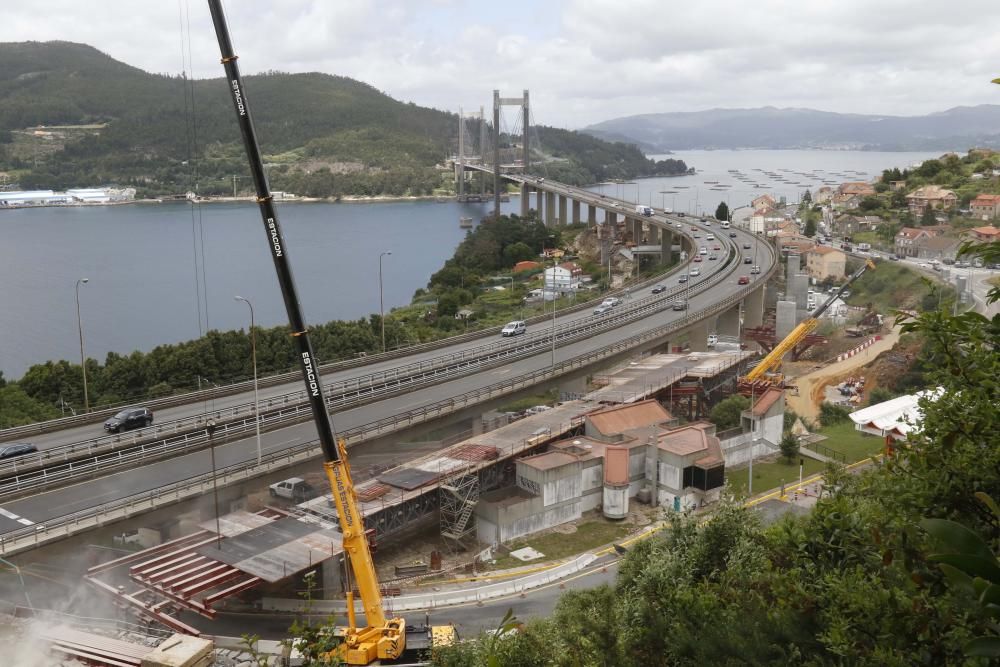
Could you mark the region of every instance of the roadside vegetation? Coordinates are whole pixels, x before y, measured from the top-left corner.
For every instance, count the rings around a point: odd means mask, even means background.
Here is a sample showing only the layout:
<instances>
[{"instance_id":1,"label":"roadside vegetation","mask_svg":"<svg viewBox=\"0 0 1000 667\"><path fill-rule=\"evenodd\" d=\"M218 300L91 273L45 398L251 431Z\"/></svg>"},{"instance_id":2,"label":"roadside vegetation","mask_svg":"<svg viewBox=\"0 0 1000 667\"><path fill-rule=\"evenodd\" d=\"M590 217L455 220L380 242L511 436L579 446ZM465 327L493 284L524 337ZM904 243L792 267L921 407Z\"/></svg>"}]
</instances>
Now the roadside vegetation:
<instances>
[{"instance_id":1,"label":"roadside vegetation","mask_svg":"<svg viewBox=\"0 0 1000 667\"><path fill-rule=\"evenodd\" d=\"M433 654L432 664L453 667L488 664L491 656L501 657L505 665L785 665L865 664L870 665L989 665L1000 655L996 607L989 602L997 589L996 558L1000 545L1000 527L992 498L1000 498L1000 433L997 429L997 379L1000 375L1000 318L991 320L972 312L955 316L934 309L905 324L906 334L920 334L925 342L921 353L926 385L942 388L937 400L922 402L923 428L886 460L854 475L833 467L826 469L824 494L810 514L763 526L756 512L726 501L707 523L669 513L670 527L630 548L612 585L567 592L549 618L531 620L499 641L469 641ZM846 428L831 411L827 418L828 443L863 455L867 442L850 443ZM1000 258L1000 244L993 244L992 253Z\"/></svg>"}]
</instances>

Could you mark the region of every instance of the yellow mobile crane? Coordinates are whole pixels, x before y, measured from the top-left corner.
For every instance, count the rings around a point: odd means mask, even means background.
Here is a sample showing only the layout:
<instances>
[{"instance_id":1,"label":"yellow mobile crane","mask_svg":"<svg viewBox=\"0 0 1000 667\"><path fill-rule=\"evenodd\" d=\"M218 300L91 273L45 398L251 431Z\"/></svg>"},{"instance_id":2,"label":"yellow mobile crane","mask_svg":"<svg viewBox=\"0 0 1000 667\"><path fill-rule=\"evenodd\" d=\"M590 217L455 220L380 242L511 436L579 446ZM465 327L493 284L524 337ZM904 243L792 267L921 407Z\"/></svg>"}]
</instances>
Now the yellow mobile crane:
<instances>
[{"instance_id":1,"label":"yellow mobile crane","mask_svg":"<svg viewBox=\"0 0 1000 667\"><path fill-rule=\"evenodd\" d=\"M784 377L773 372L780 364L783 357L819 325L818 317L856 280L868 270L877 268L871 259L866 259L864 264L850 276L843 286L810 314L807 318L800 323L762 359L759 364L740 380L740 385L753 385L763 379L770 384L782 385Z\"/></svg>"},{"instance_id":2,"label":"yellow mobile crane","mask_svg":"<svg viewBox=\"0 0 1000 667\"><path fill-rule=\"evenodd\" d=\"M343 443L336 438L323 395L322 387L306 323L299 304L284 239L267 181L245 91L220 0L209 0L209 6L220 48L229 88L245 148L269 247L281 289L300 366L325 459L324 467L336 506L341 529L344 552L351 564L365 616L365 627L357 627L352 592L347 593L348 627L335 630L342 642L334 654L349 665L368 665L376 660L401 658L406 645L406 625L403 618L387 618L383 608L381 594ZM449 625L429 629L432 642L447 643L454 640L454 629Z\"/></svg>"}]
</instances>

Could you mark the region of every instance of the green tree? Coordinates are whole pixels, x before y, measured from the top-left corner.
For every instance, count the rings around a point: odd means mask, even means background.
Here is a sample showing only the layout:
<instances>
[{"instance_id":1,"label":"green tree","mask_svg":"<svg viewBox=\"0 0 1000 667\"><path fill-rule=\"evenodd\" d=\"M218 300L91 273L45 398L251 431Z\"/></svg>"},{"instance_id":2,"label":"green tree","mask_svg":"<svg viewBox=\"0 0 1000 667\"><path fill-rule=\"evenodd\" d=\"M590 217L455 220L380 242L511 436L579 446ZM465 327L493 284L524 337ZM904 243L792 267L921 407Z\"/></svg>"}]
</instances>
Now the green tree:
<instances>
[{"instance_id":1,"label":"green tree","mask_svg":"<svg viewBox=\"0 0 1000 667\"><path fill-rule=\"evenodd\" d=\"M873 405L890 400L896 396L894 392L887 388L883 387L876 387L869 392L868 405Z\"/></svg>"},{"instance_id":2,"label":"green tree","mask_svg":"<svg viewBox=\"0 0 1000 667\"><path fill-rule=\"evenodd\" d=\"M862 199L859 204L860 211L871 211L876 210L882 207L882 203L877 196L867 196Z\"/></svg>"},{"instance_id":3,"label":"green tree","mask_svg":"<svg viewBox=\"0 0 1000 667\"><path fill-rule=\"evenodd\" d=\"M801 200L801 203L807 206L811 204L813 200L810 190L806 189L803 193Z\"/></svg>"},{"instance_id":4,"label":"green tree","mask_svg":"<svg viewBox=\"0 0 1000 667\"><path fill-rule=\"evenodd\" d=\"M800 444L798 438L794 435L790 433L786 433L782 438L779 444L779 449L783 457L790 462L794 460L799 455Z\"/></svg>"},{"instance_id":5,"label":"green tree","mask_svg":"<svg viewBox=\"0 0 1000 667\"><path fill-rule=\"evenodd\" d=\"M806 221L803 232L805 236L810 237L810 238L814 237L817 231L817 222L813 216L809 216Z\"/></svg>"},{"instance_id":6,"label":"green tree","mask_svg":"<svg viewBox=\"0 0 1000 667\"><path fill-rule=\"evenodd\" d=\"M734 395L722 400L710 411L709 416L710 421L715 424L719 430L723 430L736 427L740 424L742 411L748 408L750 404L749 399L739 394Z\"/></svg>"},{"instance_id":7,"label":"green tree","mask_svg":"<svg viewBox=\"0 0 1000 667\"><path fill-rule=\"evenodd\" d=\"M512 267L519 262L534 259L538 254L527 244L519 241L504 248L503 253L504 259L507 265Z\"/></svg>"},{"instance_id":8,"label":"green tree","mask_svg":"<svg viewBox=\"0 0 1000 667\"><path fill-rule=\"evenodd\" d=\"M849 419L850 410L844 406L834 404L827 402L823 402L820 406L819 420L822 426L829 426L844 422Z\"/></svg>"},{"instance_id":9,"label":"green tree","mask_svg":"<svg viewBox=\"0 0 1000 667\"><path fill-rule=\"evenodd\" d=\"M936 215L935 211L931 205L927 205L922 212L920 219L920 226L932 226L937 224Z\"/></svg>"},{"instance_id":10,"label":"green tree","mask_svg":"<svg viewBox=\"0 0 1000 667\"><path fill-rule=\"evenodd\" d=\"M721 221L725 221L729 220L730 211L728 204L724 201L720 202L715 211L715 218Z\"/></svg>"}]
</instances>

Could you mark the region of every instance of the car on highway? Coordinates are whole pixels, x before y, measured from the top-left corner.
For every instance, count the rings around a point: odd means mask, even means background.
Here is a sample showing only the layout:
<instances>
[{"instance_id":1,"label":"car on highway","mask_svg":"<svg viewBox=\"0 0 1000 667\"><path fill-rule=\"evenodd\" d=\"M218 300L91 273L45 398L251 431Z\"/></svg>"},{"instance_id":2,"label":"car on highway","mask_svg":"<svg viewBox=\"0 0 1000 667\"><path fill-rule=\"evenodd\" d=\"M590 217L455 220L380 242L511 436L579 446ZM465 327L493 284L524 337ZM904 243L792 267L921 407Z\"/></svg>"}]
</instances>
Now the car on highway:
<instances>
[{"instance_id":1,"label":"car on highway","mask_svg":"<svg viewBox=\"0 0 1000 667\"><path fill-rule=\"evenodd\" d=\"M714 253L710 255L709 255L708 259L711 261L717 260L718 259L718 255Z\"/></svg>"},{"instance_id":2,"label":"car on highway","mask_svg":"<svg viewBox=\"0 0 1000 667\"><path fill-rule=\"evenodd\" d=\"M708 254L708 250L706 246L701 246L699 249L699 255L704 255Z\"/></svg>"},{"instance_id":3,"label":"car on highway","mask_svg":"<svg viewBox=\"0 0 1000 667\"><path fill-rule=\"evenodd\" d=\"M594 315L602 315L612 310L612 307L607 305L601 304L596 307L593 312Z\"/></svg>"},{"instance_id":4,"label":"car on highway","mask_svg":"<svg viewBox=\"0 0 1000 667\"><path fill-rule=\"evenodd\" d=\"M695 277L700 275L700 269L696 267L694 267L689 270L689 276Z\"/></svg>"},{"instance_id":5,"label":"car on highway","mask_svg":"<svg viewBox=\"0 0 1000 667\"><path fill-rule=\"evenodd\" d=\"M695 262L701 262L703 261L703 257L700 255L696 255L693 259L692 261Z\"/></svg>"},{"instance_id":6,"label":"car on highway","mask_svg":"<svg viewBox=\"0 0 1000 667\"><path fill-rule=\"evenodd\" d=\"M752 264L752 258L748 257L744 257L744 264Z\"/></svg>"},{"instance_id":7,"label":"car on highway","mask_svg":"<svg viewBox=\"0 0 1000 667\"><path fill-rule=\"evenodd\" d=\"M721 250L721 246L717 244L713 245L712 249L717 251L720 250Z\"/></svg>"},{"instance_id":8,"label":"car on highway","mask_svg":"<svg viewBox=\"0 0 1000 667\"><path fill-rule=\"evenodd\" d=\"M8 459L22 456L27 454L34 453L38 451L35 445L28 443L7 443L0 446L0 459Z\"/></svg>"},{"instance_id":9,"label":"car on highway","mask_svg":"<svg viewBox=\"0 0 1000 667\"><path fill-rule=\"evenodd\" d=\"M736 232L730 232L729 235L730 238L737 238L737 236Z\"/></svg>"},{"instance_id":10,"label":"car on highway","mask_svg":"<svg viewBox=\"0 0 1000 667\"><path fill-rule=\"evenodd\" d=\"M657 284L659 285L654 286L651 291L654 294L658 294L663 292L667 289L665 285L661 284Z\"/></svg>"},{"instance_id":11,"label":"car on highway","mask_svg":"<svg viewBox=\"0 0 1000 667\"><path fill-rule=\"evenodd\" d=\"M696 226L691 226L690 229L690 231L698 231L699 228Z\"/></svg>"},{"instance_id":12,"label":"car on highway","mask_svg":"<svg viewBox=\"0 0 1000 667\"><path fill-rule=\"evenodd\" d=\"M685 275L683 275L679 277L678 282L682 284L687 283L689 278Z\"/></svg>"},{"instance_id":13,"label":"car on highway","mask_svg":"<svg viewBox=\"0 0 1000 667\"><path fill-rule=\"evenodd\" d=\"M749 249L751 248L751 244L749 243L744 243L742 247L744 248L742 249Z\"/></svg>"},{"instance_id":14,"label":"car on highway","mask_svg":"<svg viewBox=\"0 0 1000 667\"><path fill-rule=\"evenodd\" d=\"M502 337L508 337L526 333L526 323L523 321L513 321L508 323L502 328L501 333Z\"/></svg>"},{"instance_id":15,"label":"car on highway","mask_svg":"<svg viewBox=\"0 0 1000 667\"><path fill-rule=\"evenodd\" d=\"M682 211L677 213L678 217L685 217L685 213Z\"/></svg>"},{"instance_id":16,"label":"car on highway","mask_svg":"<svg viewBox=\"0 0 1000 667\"><path fill-rule=\"evenodd\" d=\"M616 297L608 297L603 300L601 304L610 308L612 308L620 304L620 299Z\"/></svg>"},{"instance_id":17,"label":"car on highway","mask_svg":"<svg viewBox=\"0 0 1000 667\"><path fill-rule=\"evenodd\" d=\"M761 270L759 265L753 265L751 268L750 273L753 274L760 274Z\"/></svg>"},{"instance_id":18,"label":"car on highway","mask_svg":"<svg viewBox=\"0 0 1000 667\"><path fill-rule=\"evenodd\" d=\"M738 284L741 285L746 285L750 283L750 280L749 276L741 276L738 280Z\"/></svg>"},{"instance_id":19,"label":"car on highway","mask_svg":"<svg viewBox=\"0 0 1000 667\"><path fill-rule=\"evenodd\" d=\"M675 311L683 311L687 309L687 304L685 300L681 299L674 302L672 308Z\"/></svg>"},{"instance_id":20,"label":"car on highway","mask_svg":"<svg viewBox=\"0 0 1000 667\"><path fill-rule=\"evenodd\" d=\"M713 333L708 335L706 343L707 347L714 347L718 342L718 335Z\"/></svg>"},{"instance_id":21,"label":"car on highway","mask_svg":"<svg viewBox=\"0 0 1000 667\"><path fill-rule=\"evenodd\" d=\"M111 433L119 433L125 431L150 426L153 422L153 412L147 408L143 407L134 407L122 410L104 422L104 429Z\"/></svg>"},{"instance_id":22,"label":"car on highway","mask_svg":"<svg viewBox=\"0 0 1000 667\"><path fill-rule=\"evenodd\" d=\"M271 497L279 497L298 502L302 502L318 495L313 487L301 478L294 477L269 485L269 493Z\"/></svg>"}]
</instances>

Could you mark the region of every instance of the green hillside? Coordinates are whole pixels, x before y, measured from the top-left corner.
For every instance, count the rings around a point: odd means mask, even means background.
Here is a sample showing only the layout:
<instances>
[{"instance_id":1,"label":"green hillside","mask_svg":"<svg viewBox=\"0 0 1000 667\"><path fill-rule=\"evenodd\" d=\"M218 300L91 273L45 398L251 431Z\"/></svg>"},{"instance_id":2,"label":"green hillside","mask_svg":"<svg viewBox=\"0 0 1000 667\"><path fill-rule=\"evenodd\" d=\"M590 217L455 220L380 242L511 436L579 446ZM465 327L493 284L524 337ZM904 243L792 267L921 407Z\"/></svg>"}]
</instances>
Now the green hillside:
<instances>
[{"instance_id":1,"label":"green hillside","mask_svg":"<svg viewBox=\"0 0 1000 667\"><path fill-rule=\"evenodd\" d=\"M202 194L231 194L233 175L246 178L248 174L226 87L221 78L189 82L182 78L151 74L117 61L91 47L67 42L0 43L0 170L23 188L61 188L108 184L136 187L142 197L197 189ZM400 102L368 85L348 78L317 73L294 74L273 73L246 77L245 90L253 105L256 126L273 187L311 196L337 196L345 194L429 194L448 183L448 174L437 168L454 149L457 120L453 114ZM561 175L576 183L662 172L665 165L651 162L632 146L603 142L578 133L544 127L543 135ZM240 180L241 188L249 188L249 180Z\"/></svg>"}]
</instances>

